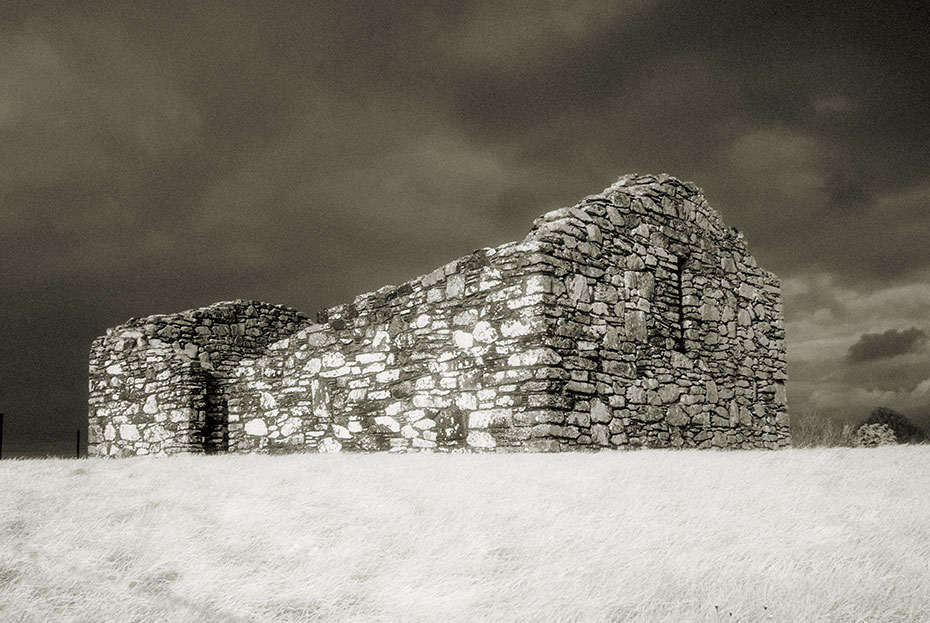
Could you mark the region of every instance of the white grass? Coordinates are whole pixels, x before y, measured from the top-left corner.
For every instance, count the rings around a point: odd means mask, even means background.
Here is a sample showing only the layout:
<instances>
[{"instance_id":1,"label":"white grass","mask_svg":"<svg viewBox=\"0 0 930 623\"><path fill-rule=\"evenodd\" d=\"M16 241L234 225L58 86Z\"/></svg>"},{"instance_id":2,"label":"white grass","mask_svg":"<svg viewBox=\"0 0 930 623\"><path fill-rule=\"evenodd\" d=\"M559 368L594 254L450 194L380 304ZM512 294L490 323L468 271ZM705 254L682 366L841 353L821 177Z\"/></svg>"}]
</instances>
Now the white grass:
<instances>
[{"instance_id":1,"label":"white grass","mask_svg":"<svg viewBox=\"0 0 930 623\"><path fill-rule=\"evenodd\" d=\"M652 451L553 455L330 455L179 457L165 459L0 461L0 621L443 621L929 621L930 609L930 445L870 449L814 449L767 452Z\"/></svg>"}]
</instances>

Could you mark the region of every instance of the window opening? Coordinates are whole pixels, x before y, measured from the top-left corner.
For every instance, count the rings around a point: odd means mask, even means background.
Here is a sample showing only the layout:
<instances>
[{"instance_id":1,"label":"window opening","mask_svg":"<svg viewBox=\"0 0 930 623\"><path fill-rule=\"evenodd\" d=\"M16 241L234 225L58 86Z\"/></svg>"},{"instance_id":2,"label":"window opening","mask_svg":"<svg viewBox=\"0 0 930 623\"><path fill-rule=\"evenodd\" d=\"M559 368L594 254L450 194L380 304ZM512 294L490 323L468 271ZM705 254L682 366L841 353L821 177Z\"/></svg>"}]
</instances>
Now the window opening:
<instances>
[{"instance_id":1,"label":"window opening","mask_svg":"<svg viewBox=\"0 0 930 623\"><path fill-rule=\"evenodd\" d=\"M672 330L672 336L674 343L674 349L679 352L685 353L684 340L684 305L683 300L685 288L684 269L686 260L682 257L676 257L674 279L676 283L676 290L674 298L677 308L677 319L673 325Z\"/></svg>"}]
</instances>

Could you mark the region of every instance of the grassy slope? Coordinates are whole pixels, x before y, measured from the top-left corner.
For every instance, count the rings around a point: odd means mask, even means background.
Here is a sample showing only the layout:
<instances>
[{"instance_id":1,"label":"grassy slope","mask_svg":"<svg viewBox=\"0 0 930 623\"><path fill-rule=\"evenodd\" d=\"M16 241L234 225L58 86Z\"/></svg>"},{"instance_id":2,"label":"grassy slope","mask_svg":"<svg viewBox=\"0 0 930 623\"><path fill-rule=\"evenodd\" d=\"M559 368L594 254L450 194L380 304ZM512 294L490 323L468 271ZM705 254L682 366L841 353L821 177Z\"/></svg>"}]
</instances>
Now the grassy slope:
<instances>
[{"instance_id":1,"label":"grassy slope","mask_svg":"<svg viewBox=\"0 0 930 623\"><path fill-rule=\"evenodd\" d=\"M0 621L298 621L302 620L761 621L930 621L930 446L866 449L818 449L759 452L652 451L553 455L333 455L178 457L168 459L3 461L0 465Z\"/></svg>"}]
</instances>

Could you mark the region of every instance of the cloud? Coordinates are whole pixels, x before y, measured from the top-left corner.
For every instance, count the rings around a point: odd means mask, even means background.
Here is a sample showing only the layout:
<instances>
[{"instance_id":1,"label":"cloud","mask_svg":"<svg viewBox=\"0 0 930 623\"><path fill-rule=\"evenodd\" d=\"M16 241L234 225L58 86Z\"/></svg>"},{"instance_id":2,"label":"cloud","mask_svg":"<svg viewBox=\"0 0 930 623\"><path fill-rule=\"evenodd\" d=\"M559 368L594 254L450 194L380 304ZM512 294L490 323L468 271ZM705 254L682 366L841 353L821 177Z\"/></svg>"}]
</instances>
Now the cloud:
<instances>
[{"instance_id":1,"label":"cloud","mask_svg":"<svg viewBox=\"0 0 930 623\"><path fill-rule=\"evenodd\" d=\"M789 365L789 406L794 413L815 412L824 416L859 421L878 405L898 409L909 416L930 417L930 378L930 350L920 347L928 338L926 331L915 324L915 319L923 319L930 304L930 280L926 274L918 274L913 281L879 288L850 285L825 272L791 277L784 280L782 289L786 313L787 352Z\"/></svg>"},{"instance_id":2,"label":"cloud","mask_svg":"<svg viewBox=\"0 0 930 623\"><path fill-rule=\"evenodd\" d=\"M900 355L918 351L922 347L927 344L928 338L926 331L913 327L902 331L891 329L882 333L867 333L862 335L859 341L849 348L847 359L853 363L865 362L880 359L892 358Z\"/></svg>"}]
</instances>

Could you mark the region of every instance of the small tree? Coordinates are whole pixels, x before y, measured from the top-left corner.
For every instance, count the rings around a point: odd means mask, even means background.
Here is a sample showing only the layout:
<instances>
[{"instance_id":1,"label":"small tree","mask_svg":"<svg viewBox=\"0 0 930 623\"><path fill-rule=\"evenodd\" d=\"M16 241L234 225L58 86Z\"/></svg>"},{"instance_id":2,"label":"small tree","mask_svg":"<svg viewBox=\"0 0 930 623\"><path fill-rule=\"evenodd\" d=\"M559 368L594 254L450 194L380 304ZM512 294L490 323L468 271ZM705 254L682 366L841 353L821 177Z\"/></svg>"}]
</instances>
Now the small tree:
<instances>
[{"instance_id":1,"label":"small tree","mask_svg":"<svg viewBox=\"0 0 930 623\"><path fill-rule=\"evenodd\" d=\"M881 407L877 407L872 413L868 419L860 425L860 429L863 426L876 424L885 425L894 433L898 443L920 443L928 440L926 433L920 428L910 422L910 420L902 414L889 408Z\"/></svg>"}]
</instances>

